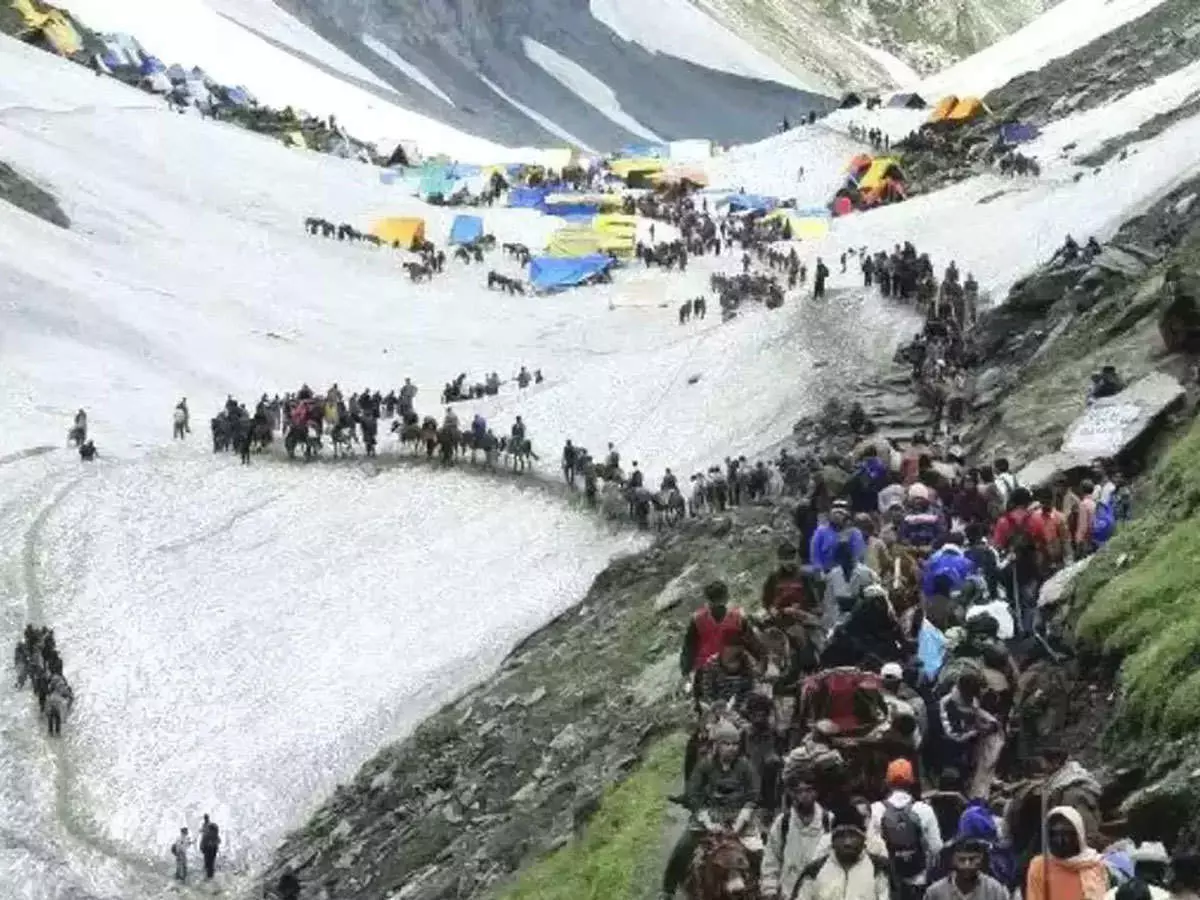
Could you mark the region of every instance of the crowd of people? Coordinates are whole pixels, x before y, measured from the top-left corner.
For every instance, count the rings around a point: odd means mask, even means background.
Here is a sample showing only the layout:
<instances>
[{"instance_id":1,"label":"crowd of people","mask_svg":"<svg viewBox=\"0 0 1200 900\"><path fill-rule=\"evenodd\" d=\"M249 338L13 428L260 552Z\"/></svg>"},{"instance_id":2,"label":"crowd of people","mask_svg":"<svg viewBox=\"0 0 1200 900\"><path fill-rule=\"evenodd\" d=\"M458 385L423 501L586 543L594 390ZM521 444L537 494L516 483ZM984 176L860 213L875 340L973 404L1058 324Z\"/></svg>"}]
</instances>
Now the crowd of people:
<instances>
[{"instance_id":1,"label":"crowd of people","mask_svg":"<svg viewBox=\"0 0 1200 900\"><path fill-rule=\"evenodd\" d=\"M29 682L38 702L39 714L44 718L48 734L53 737L60 736L63 722L71 710L74 700L72 688L63 673L63 664L52 628L27 625L21 639L17 642L14 653L14 667L16 671L16 689L21 690Z\"/></svg>"}]
</instances>

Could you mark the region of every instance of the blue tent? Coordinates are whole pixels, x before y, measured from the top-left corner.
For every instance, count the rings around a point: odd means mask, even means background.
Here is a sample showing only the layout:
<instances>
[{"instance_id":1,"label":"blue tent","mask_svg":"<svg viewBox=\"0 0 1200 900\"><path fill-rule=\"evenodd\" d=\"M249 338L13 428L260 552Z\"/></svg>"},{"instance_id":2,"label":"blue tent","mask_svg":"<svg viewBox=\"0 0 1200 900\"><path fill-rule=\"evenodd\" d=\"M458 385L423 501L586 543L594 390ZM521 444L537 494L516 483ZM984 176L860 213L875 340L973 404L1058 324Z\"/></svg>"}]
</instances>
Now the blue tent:
<instances>
[{"instance_id":1,"label":"blue tent","mask_svg":"<svg viewBox=\"0 0 1200 900\"><path fill-rule=\"evenodd\" d=\"M774 209L778 204L778 200L774 198L750 194L733 194L726 199L731 211L757 211L766 212Z\"/></svg>"},{"instance_id":2,"label":"blue tent","mask_svg":"<svg viewBox=\"0 0 1200 900\"><path fill-rule=\"evenodd\" d=\"M515 187L508 193L508 206L515 208L525 208L542 209L548 192L544 188L521 187Z\"/></svg>"},{"instance_id":3,"label":"blue tent","mask_svg":"<svg viewBox=\"0 0 1200 900\"><path fill-rule=\"evenodd\" d=\"M238 86L225 88L226 96L230 104L241 107L247 107L251 105L249 93L245 88Z\"/></svg>"},{"instance_id":4,"label":"blue tent","mask_svg":"<svg viewBox=\"0 0 1200 900\"><path fill-rule=\"evenodd\" d=\"M155 57L147 55L143 60L141 66L141 74L147 76L157 72L164 72L166 68L162 61Z\"/></svg>"},{"instance_id":5,"label":"blue tent","mask_svg":"<svg viewBox=\"0 0 1200 900\"><path fill-rule=\"evenodd\" d=\"M469 244L481 237L484 232L483 221L479 216L460 214L455 217L450 232L449 241L450 245L461 244Z\"/></svg>"},{"instance_id":6,"label":"blue tent","mask_svg":"<svg viewBox=\"0 0 1200 900\"><path fill-rule=\"evenodd\" d=\"M1011 123L1000 126L1000 140L1007 145L1013 145L1023 143L1035 139L1040 133L1040 129L1035 125L1023 123Z\"/></svg>"},{"instance_id":7,"label":"blue tent","mask_svg":"<svg viewBox=\"0 0 1200 900\"><path fill-rule=\"evenodd\" d=\"M632 159L644 159L651 158L660 159L665 158L669 155L667 146L648 144L628 144L621 148L618 154L622 157Z\"/></svg>"},{"instance_id":8,"label":"blue tent","mask_svg":"<svg viewBox=\"0 0 1200 900\"><path fill-rule=\"evenodd\" d=\"M591 203L560 201L554 202L546 202L543 207L548 215L560 216L566 218L585 217L589 218L596 215L600 212L599 204Z\"/></svg>"},{"instance_id":9,"label":"blue tent","mask_svg":"<svg viewBox=\"0 0 1200 900\"><path fill-rule=\"evenodd\" d=\"M535 289L541 291L553 290L578 285L588 278L609 268L612 264L612 260L608 255L594 254L586 256L571 258L537 257L531 259L529 266L529 278Z\"/></svg>"}]
</instances>

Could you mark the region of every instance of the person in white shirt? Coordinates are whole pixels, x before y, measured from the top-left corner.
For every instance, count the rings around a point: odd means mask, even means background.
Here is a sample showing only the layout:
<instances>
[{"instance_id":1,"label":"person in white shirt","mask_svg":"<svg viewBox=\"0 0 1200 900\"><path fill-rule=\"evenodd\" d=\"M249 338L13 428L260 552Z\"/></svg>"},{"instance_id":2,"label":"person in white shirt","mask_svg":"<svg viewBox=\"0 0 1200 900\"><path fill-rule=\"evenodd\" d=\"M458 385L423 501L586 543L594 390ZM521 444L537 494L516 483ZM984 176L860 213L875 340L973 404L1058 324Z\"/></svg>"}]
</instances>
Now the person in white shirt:
<instances>
[{"instance_id":1,"label":"person in white shirt","mask_svg":"<svg viewBox=\"0 0 1200 900\"><path fill-rule=\"evenodd\" d=\"M760 888L764 900L786 900L794 896L801 874L821 853L822 847L828 853L827 841L831 822L831 815L816 802L817 791L807 779L807 771L793 763L794 757L789 757L790 765L784 764L783 782L788 802L787 807L777 816L768 833L761 868Z\"/></svg>"},{"instance_id":2,"label":"person in white shirt","mask_svg":"<svg viewBox=\"0 0 1200 900\"><path fill-rule=\"evenodd\" d=\"M886 775L886 782L891 791L886 799L872 804L869 830L880 833L888 852L889 866L895 883L900 886L900 900L920 897L927 882L927 872L939 858L943 843L936 815L931 807L923 801L914 799L910 792L917 782L911 762L900 757L889 764Z\"/></svg>"}]
</instances>

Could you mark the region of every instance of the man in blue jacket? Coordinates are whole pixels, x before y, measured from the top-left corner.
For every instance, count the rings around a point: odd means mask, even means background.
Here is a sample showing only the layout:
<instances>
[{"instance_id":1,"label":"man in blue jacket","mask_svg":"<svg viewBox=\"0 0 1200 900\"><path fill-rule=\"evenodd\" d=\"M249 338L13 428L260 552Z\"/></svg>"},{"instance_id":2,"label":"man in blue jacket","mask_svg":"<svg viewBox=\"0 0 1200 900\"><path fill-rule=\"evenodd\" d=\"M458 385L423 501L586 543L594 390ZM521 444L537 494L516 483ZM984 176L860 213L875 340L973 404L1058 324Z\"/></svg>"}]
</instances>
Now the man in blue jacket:
<instances>
[{"instance_id":1,"label":"man in blue jacket","mask_svg":"<svg viewBox=\"0 0 1200 900\"><path fill-rule=\"evenodd\" d=\"M978 570L976 563L966 555L962 548L963 538L959 533L952 533L944 544L927 559L922 576L922 592L927 597L932 596L936 593L935 584L939 576L945 576L954 592L960 591L968 578Z\"/></svg>"},{"instance_id":2,"label":"man in blue jacket","mask_svg":"<svg viewBox=\"0 0 1200 900\"><path fill-rule=\"evenodd\" d=\"M828 572L834 565L834 549L840 541L848 541L853 551L855 560L862 561L866 554L866 542L860 530L849 525L849 512L847 502L838 499L833 504L827 521L818 526L812 536L810 543L810 565L822 572Z\"/></svg>"}]
</instances>

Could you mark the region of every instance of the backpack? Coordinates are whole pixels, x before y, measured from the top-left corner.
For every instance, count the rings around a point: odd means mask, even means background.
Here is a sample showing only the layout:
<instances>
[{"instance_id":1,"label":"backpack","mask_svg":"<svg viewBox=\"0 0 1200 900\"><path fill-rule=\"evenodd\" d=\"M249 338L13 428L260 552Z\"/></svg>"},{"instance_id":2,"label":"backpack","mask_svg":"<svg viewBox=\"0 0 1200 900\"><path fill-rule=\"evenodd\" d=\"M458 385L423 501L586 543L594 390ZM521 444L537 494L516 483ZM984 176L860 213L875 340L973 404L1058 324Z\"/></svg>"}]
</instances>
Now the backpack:
<instances>
[{"instance_id":1,"label":"backpack","mask_svg":"<svg viewBox=\"0 0 1200 900\"><path fill-rule=\"evenodd\" d=\"M869 723L860 720L860 709L857 700L860 690L880 696L881 682L878 674L851 667L837 667L811 677L805 681L802 692L802 705L807 699L812 720L829 719L844 730L857 728Z\"/></svg>"},{"instance_id":2,"label":"backpack","mask_svg":"<svg viewBox=\"0 0 1200 900\"><path fill-rule=\"evenodd\" d=\"M900 878L912 878L924 872L926 868L926 859L921 824L912 806L899 809L885 802L881 825L881 834L888 851L890 864L893 874Z\"/></svg>"},{"instance_id":3,"label":"backpack","mask_svg":"<svg viewBox=\"0 0 1200 900\"><path fill-rule=\"evenodd\" d=\"M1032 513L1026 512L1024 519L1016 526L1008 547L1019 565L1026 571L1031 567L1036 566L1039 549L1039 537Z\"/></svg>"},{"instance_id":4,"label":"backpack","mask_svg":"<svg viewBox=\"0 0 1200 900\"><path fill-rule=\"evenodd\" d=\"M780 842L781 854L786 856L786 850L790 827L790 822L792 817L793 811L790 806L787 806L782 814L780 834ZM830 833L832 828L834 817L831 811L822 809L822 826L825 832Z\"/></svg>"},{"instance_id":5,"label":"backpack","mask_svg":"<svg viewBox=\"0 0 1200 900\"><path fill-rule=\"evenodd\" d=\"M1093 543L1097 546L1101 546L1110 539L1116 528L1116 516L1111 503L1097 503L1093 519L1091 536Z\"/></svg>"}]
</instances>

